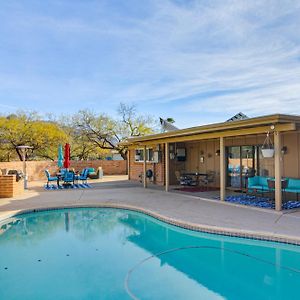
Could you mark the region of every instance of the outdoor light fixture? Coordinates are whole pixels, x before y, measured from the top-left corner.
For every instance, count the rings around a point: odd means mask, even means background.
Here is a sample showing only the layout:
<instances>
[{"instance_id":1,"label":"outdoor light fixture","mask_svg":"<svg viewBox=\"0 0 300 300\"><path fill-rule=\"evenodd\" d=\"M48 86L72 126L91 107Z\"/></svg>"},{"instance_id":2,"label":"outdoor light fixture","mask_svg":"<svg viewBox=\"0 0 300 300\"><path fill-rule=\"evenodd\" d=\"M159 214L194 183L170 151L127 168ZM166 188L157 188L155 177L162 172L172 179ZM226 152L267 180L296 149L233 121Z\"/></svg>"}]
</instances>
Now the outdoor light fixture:
<instances>
[{"instance_id":1,"label":"outdoor light fixture","mask_svg":"<svg viewBox=\"0 0 300 300\"><path fill-rule=\"evenodd\" d=\"M21 145L16 147L18 148L16 149L20 149L22 152L23 169L24 179L24 189L27 189L27 184L28 180L26 166L26 153L28 149L32 149L33 147L25 145Z\"/></svg>"},{"instance_id":2,"label":"outdoor light fixture","mask_svg":"<svg viewBox=\"0 0 300 300\"><path fill-rule=\"evenodd\" d=\"M176 156L175 153L171 152L173 153L170 153L170 159L173 160L174 160Z\"/></svg>"},{"instance_id":3,"label":"outdoor light fixture","mask_svg":"<svg viewBox=\"0 0 300 300\"><path fill-rule=\"evenodd\" d=\"M281 151L282 155L286 154L288 149L287 146L283 146L281 149Z\"/></svg>"},{"instance_id":4,"label":"outdoor light fixture","mask_svg":"<svg viewBox=\"0 0 300 300\"><path fill-rule=\"evenodd\" d=\"M220 156L220 150L216 150L215 154L216 156Z\"/></svg>"}]
</instances>

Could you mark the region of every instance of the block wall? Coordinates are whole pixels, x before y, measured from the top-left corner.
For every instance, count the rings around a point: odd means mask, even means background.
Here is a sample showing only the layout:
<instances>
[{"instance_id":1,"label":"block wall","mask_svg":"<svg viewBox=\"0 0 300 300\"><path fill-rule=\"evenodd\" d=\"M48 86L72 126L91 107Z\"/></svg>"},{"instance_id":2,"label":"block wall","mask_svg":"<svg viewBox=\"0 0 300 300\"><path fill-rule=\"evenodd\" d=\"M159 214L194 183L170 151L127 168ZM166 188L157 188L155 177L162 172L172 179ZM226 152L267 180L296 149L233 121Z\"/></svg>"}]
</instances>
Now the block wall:
<instances>
[{"instance_id":1,"label":"block wall","mask_svg":"<svg viewBox=\"0 0 300 300\"><path fill-rule=\"evenodd\" d=\"M110 160L111 161L105 160L96 160L94 161L71 161L71 165L70 168L74 168L76 171L80 171L84 168L89 167L97 169L99 167L103 168L104 175L123 175L127 174L127 162L123 160L116 161ZM57 162L55 161L26 161L27 168L28 180L31 181L37 180L41 180L45 179L45 175L44 170L47 168L52 175L58 171ZM0 162L0 169L12 169L23 170L23 162L19 161L15 161L13 162Z\"/></svg>"},{"instance_id":2,"label":"block wall","mask_svg":"<svg viewBox=\"0 0 300 300\"><path fill-rule=\"evenodd\" d=\"M163 145L161 145L161 149L160 154L161 152L159 163L147 162L146 167L147 165L147 170L149 169L153 171L154 175L154 177L152 181L154 184L160 185L164 185L164 172L165 168L164 163L164 150ZM135 159L135 149L130 149L129 152L129 162L128 160L129 168L129 179L135 181L140 181L141 179L140 175L143 174L143 162L136 162Z\"/></svg>"},{"instance_id":3,"label":"block wall","mask_svg":"<svg viewBox=\"0 0 300 300\"><path fill-rule=\"evenodd\" d=\"M0 175L0 198L6 198L15 197L21 195L24 191L24 181L22 180L21 179L18 183L16 180L16 176L14 175L8 175L4 176Z\"/></svg>"}]
</instances>

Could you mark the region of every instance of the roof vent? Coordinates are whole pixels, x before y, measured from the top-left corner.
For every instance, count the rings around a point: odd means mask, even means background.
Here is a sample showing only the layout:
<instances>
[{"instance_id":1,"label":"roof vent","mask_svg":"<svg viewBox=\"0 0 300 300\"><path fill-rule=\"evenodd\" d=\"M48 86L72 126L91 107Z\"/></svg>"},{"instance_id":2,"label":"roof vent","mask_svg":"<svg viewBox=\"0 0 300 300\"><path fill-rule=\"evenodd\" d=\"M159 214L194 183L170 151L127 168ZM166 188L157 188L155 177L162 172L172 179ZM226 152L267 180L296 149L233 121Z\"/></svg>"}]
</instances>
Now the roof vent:
<instances>
[{"instance_id":1,"label":"roof vent","mask_svg":"<svg viewBox=\"0 0 300 300\"><path fill-rule=\"evenodd\" d=\"M230 122L242 120L244 120L250 118L241 112L238 113L226 121L226 122Z\"/></svg>"}]
</instances>

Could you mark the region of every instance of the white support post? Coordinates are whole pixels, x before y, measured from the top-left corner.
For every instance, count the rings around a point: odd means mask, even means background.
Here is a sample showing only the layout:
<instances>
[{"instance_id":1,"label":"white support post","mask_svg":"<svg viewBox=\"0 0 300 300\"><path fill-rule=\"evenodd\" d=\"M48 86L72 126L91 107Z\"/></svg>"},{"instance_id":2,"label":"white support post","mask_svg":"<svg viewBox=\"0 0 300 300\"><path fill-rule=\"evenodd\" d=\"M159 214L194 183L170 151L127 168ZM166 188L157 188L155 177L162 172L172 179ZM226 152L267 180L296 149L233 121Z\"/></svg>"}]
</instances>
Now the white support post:
<instances>
[{"instance_id":1,"label":"white support post","mask_svg":"<svg viewBox=\"0 0 300 300\"><path fill-rule=\"evenodd\" d=\"M220 199L221 201L225 201L226 193L226 171L225 152L225 146L224 137L220 137Z\"/></svg>"},{"instance_id":2,"label":"white support post","mask_svg":"<svg viewBox=\"0 0 300 300\"><path fill-rule=\"evenodd\" d=\"M282 184L281 179L282 175L281 154L281 136L280 132L274 132L274 144L275 156L274 160L275 170L275 210L277 211L281 211L282 209Z\"/></svg>"},{"instance_id":3,"label":"white support post","mask_svg":"<svg viewBox=\"0 0 300 300\"><path fill-rule=\"evenodd\" d=\"M146 175L147 167L146 160L147 162L147 156L146 158L147 150L145 145L144 148L144 154L143 169L143 184L144 188L147 188L147 179Z\"/></svg>"},{"instance_id":4,"label":"white support post","mask_svg":"<svg viewBox=\"0 0 300 300\"><path fill-rule=\"evenodd\" d=\"M169 190L169 143L165 143L165 191L168 192Z\"/></svg>"},{"instance_id":5,"label":"white support post","mask_svg":"<svg viewBox=\"0 0 300 300\"><path fill-rule=\"evenodd\" d=\"M130 179L130 154L132 150L129 150L128 148L127 153L127 175L129 181Z\"/></svg>"}]
</instances>

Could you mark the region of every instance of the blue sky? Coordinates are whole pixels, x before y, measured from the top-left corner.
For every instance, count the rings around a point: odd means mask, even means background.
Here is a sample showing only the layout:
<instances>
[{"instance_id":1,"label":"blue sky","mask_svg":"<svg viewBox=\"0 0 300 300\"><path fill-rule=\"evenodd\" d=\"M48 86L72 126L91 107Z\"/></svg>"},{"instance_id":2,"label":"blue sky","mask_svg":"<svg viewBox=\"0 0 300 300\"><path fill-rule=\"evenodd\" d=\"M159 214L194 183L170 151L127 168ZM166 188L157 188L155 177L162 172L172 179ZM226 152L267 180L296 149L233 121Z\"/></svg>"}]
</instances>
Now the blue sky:
<instances>
[{"instance_id":1,"label":"blue sky","mask_svg":"<svg viewBox=\"0 0 300 300\"><path fill-rule=\"evenodd\" d=\"M114 115L119 102L135 103L140 112L165 117L173 117L180 128L201 124L222 121L240 111L252 116L274 113L300 114L300 1L263 1L254 1L130 0L11 0L0 2L0 111L6 113L19 109L34 110L43 113L72 113L85 108Z\"/></svg>"}]
</instances>

